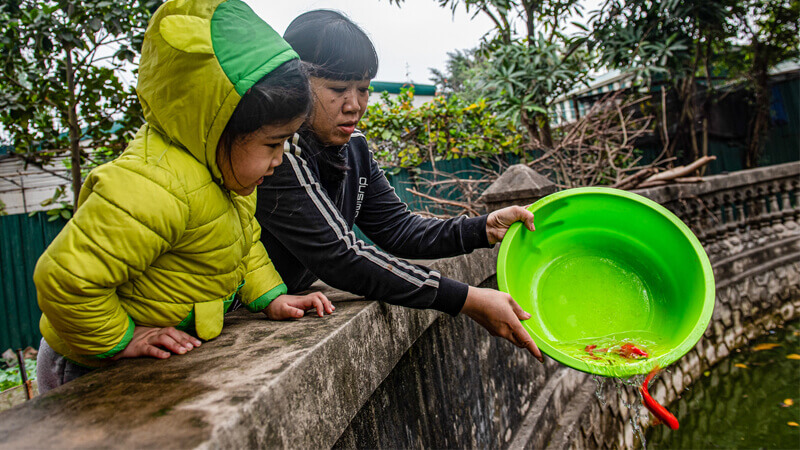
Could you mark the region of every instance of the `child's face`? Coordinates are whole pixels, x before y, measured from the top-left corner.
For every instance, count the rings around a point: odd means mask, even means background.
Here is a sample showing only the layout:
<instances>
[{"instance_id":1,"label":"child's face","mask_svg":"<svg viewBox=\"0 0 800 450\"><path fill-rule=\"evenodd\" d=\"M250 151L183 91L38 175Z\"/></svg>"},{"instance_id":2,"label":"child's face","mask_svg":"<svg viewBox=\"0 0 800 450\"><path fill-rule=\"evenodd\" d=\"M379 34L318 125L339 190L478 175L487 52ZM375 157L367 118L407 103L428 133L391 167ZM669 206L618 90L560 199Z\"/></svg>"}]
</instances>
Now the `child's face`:
<instances>
[{"instance_id":1,"label":"child's face","mask_svg":"<svg viewBox=\"0 0 800 450\"><path fill-rule=\"evenodd\" d=\"M281 164L283 155L285 141L295 133L303 122L305 117L301 116L285 124L277 125L266 125L254 132L244 136L234 142L230 151L230 158L221 155L219 165L223 178L223 185L228 189L242 196L246 196L253 192L263 181L264 177L272 175L274 168Z\"/></svg>"},{"instance_id":2,"label":"child's face","mask_svg":"<svg viewBox=\"0 0 800 450\"><path fill-rule=\"evenodd\" d=\"M321 142L328 145L343 145L348 142L357 124L365 112L368 101L370 79L347 81L341 81L324 78L310 77L311 88L314 95L314 104L312 113L309 119L310 128Z\"/></svg>"}]
</instances>

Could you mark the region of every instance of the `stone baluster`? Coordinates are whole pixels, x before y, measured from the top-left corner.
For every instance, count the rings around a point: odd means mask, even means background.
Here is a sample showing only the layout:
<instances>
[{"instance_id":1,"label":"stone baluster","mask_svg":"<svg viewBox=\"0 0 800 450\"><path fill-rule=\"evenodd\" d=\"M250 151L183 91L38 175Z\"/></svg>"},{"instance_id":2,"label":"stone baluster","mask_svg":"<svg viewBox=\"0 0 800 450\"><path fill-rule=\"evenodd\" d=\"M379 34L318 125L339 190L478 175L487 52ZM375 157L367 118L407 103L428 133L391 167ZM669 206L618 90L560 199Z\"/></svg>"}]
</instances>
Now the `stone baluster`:
<instances>
[{"instance_id":1,"label":"stone baluster","mask_svg":"<svg viewBox=\"0 0 800 450\"><path fill-rule=\"evenodd\" d=\"M722 216L720 222L718 225L719 230L718 232L720 240L727 236L734 231L736 225L734 197L730 192L725 192L721 194L722 198L721 204Z\"/></svg>"},{"instance_id":2,"label":"stone baluster","mask_svg":"<svg viewBox=\"0 0 800 450\"><path fill-rule=\"evenodd\" d=\"M756 238L757 239L763 236L767 236L771 235L773 231L770 224L770 216L768 208L768 204L769 188L768 184L763 183L758 185L756 189L757 193L757 204L758 212L757 221L755 225L760 233Z\"/></svg>"},{"instance_id":3,"label":"stone baluster","mask_svg":"<svg viewBox=\"0 0 800 450\"><path fill-rule=\"evenodd\" d=\"M701 240L707 249L709 256L718 254L720 250L718 243L719 242L721 217L722 217L720 201L721 199L720 194L716 193L703 198L706 208L706 212L703 218L703 230Z\"/></svg>"},{"instance_id":4,"label":"stone baluster","mask_svg":"<svg viewBox=\"0 0 800 450\"><path fill-rule=\"evenodd\" d=\"M672 206L671 211L688 226L691 228L691 226L688 221L688 208L685 200L682 199L675 202Z\"/></svg>"},{"instance_id":5,"label":"stone baluster","mask_svg":"<svg viewBox=\"0 0 800 450\"><path fill-rule=\"evenodd\" d=\"M701 198L695 198L690 200L689 201L689 211L690 215L687 219L691 222L691 227L700 240L703 240L702 236L704 235L705 231L703 224L703 220L707 213L708 214Z\"/></svg>"},{"instance_id":6,"label":"stone baluster","mask_svg":"<svg viewBox=\"0 0 800 450\"><path fill-rule=\"evenodd\" d=\"M706 203L707 211L705 218L704 226L706 238L711 244L715 243L720 237L720 225L722 222L722 197L719 193L715 193L704 198Z\"/></svg>"},{"instance_id":7,"label":"stone baluster","mask_svg":"<svg viewBox=\"0 0 800 450\"><path fill-rule=\"evenodd\" d=\"M782 206L781 211L782 215L782 219L785 223L793 214L791 202L792 183L790 179L786 179L781 184L781 194Z\"/></svg>"},{"instance_id":8,"label":"stone baluster","mask_svg":"<svg viewBox=\"0 0 800 450\"><path fill-rule=\"evenodd\" d=\"M746 210L746 223L749 231L758 227L759 218L761 213L760 207L758 186L753 186L746 190L747 205Z\"/></svg>"},{"instance_id":9,"label":"stone baluster","mask_svg":"<svg viewBox=\"0 0 800 450\"><path fill-rule=\"evenodd\" d=\"M750 189L744 189L741 193L737 192L736 196L740 199L737 205L737 218L738 226L740 233L746 233L748 225L747 220L750 213L750 203L752 195Z\"/></svg>"},{"instance_id":10,"label":"stone baluster","mask_svg":"<svg viewBox=\"0 0 800 450\"><path fill-rule=\"evenodd\" d=\"M769 215L771 220L771 225L773 229L781 223L782 213L779 205L781 182L779 181L774 181L769 183L769 207L770 211Z\"/></svg>"}]
</instances>

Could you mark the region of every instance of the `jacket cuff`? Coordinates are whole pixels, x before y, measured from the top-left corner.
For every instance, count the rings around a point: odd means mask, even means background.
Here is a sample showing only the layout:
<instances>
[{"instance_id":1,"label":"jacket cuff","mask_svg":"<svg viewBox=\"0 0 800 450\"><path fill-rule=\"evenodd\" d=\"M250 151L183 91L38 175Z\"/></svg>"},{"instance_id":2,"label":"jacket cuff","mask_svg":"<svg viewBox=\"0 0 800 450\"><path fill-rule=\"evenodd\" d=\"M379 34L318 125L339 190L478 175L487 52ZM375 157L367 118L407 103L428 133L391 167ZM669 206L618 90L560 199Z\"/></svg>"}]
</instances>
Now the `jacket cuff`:
<instances>
[{"instance_id":1,"label":"jacket cuff","mask_svg":"<svg viewBox=\"0 0 800 450\"><path fill-rule=\"evenodd\" d=\"M114 356L118 353L125 349L132 339L134 332L135 328L135 324L130 316L128 316L129 321L127 330L120 341L115 347L108 351L98 355L92 355L88 358L97 359L105 359L110 358Z\"/></svg>"},{"instance_id":2,"label":"jacket cuff","mask_svg":"<svg viewBox=\"0 0 800 450\"><path fill-rule=\"evenodd\" d=\"M489 243L486 226L488 218L488 214L480 216L468 218L464 221L463 230L462 232L465 239L465 243L473 249L478 248L490 248L494 245Z\"/></svg>"},{"instance_id":3,"label":"jacket cuff","mask_svg":"<svg viewBox=\"0 0 800 450\"><path fill-rule=\"evenodd\" d=\"M287 293L287 286L283 283L280 284L266 293L262 295L252 302L245 305L248 310L252 312L259 312L266 308L273 300L279 296Z\"/></svg>"},{"instance_id":4,"label":"jacket cuff","mask_svg":"<svg viewBox=\"0 0 800 450\"><path fill-rule=\"evenodd\" d=\"M440 280L436 296L430 306L430 308L444 312L453 316L457 316L463 307L467 297L469 285L447 278L443 277Z\"/></svg>"}]
</instances>

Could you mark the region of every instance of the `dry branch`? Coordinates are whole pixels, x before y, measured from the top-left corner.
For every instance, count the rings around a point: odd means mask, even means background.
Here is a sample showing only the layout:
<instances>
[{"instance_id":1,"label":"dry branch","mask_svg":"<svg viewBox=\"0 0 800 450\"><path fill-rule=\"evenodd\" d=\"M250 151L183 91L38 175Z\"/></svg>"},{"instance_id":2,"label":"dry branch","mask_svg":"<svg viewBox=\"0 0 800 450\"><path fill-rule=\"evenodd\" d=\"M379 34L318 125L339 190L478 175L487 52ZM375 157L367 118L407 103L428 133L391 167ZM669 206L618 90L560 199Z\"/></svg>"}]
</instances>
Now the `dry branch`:
<instances>
[{"instance_id":1,"label":"dry branch","mask_svg":"<svg viewBox=\"0 0 800 450\"><path fill-rule=\"evenodd\" d=\"M652 167L648 167L638 171L634 174L619 181L611 187L621 189L627 189L636 186L644 180L650 176L655 173L656 169Z\"/></svg>"},{"instance_id":2,"label":"dry branch","mask_svg":"<svg viewBox=\"0 0 800 450\"><path fill-rule=\"evenodd\" d=\"M654 175L645 180L642 184L657 181L665 181L686 176L693 173L701 167L716 159L716 156L705 156L698 159L692 163L686 166L679 166L669 170Z\"/></svg>"},{"instance_id":3,"label":"dry branch","mask_svg":"<svg viewBox=\"0 0 800 450\"><path fill-rule=\"evenodd\" d=\"M595 104L580 119L557 128L552 146L544 147L533 137L523 150L527 152L538 150L541 154L526 165L548 177L560 188L602 185L623 189L634 189L648 182L648 186L673 182L696 182L700 180L695 177L689 177L695 170L708 162L711 158L702 159L683 168L664 170L675 158L665 157L667 148L661 149L657 157L648 164L641 164L642 158L636 144L644 137L661 131L652 127L654 116L642 114L641 103L650 100L650 96L633 99L623 97L624 93L618 91L607 95ZM436 217L467 213L477 215L482 208L478 200L484 188L501 174L505 163L497 160L494 165L497 169L478 168L470 172L470 177L435 170L421 173L416 178L414 188L407 188L408 192L425 200L422 208L425 214ZM473 178L478 171L478 178Z\"/></svg>"},{"instance_id":4,"label":"dry branch","mask_svg":"<svg viewBox=\"0 0 800 450\"><path fill-rule=\"evenodd\" d=\"M703 177L698 176L696 177L690 177L674 178L667 180L662 180L648 181L644 182L637 186L637 188L645 188L661 186L666 185L672 183L698 183L704 181Z\"/></svg>"},{"instance_id":5,"label":"dry branch","mask_svg":"<svg viewBox=\"0 0 800 450\"><path fill-rule=\"evenodd\" d=\"M434 197L420 192L412 188L406 188L406 190L412 194L432 201L436 203L453 206L461 208L466 211L471 213L476 216L480 214L472 206L467 203L443 199Z\"/></svg>"}]
</instances>

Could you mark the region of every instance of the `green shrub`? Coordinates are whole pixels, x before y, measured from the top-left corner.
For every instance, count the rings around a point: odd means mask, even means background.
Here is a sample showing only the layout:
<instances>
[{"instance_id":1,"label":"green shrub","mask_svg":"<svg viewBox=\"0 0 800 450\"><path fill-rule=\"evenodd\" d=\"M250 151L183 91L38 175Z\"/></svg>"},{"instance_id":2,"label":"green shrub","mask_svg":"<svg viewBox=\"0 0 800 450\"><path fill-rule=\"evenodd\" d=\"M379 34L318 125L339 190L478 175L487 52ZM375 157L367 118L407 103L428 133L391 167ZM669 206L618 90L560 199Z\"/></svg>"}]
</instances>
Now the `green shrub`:
<instances>
[{"instance_id":1,"label":"green shrub","mask_svg":"<svg viewBox=\"0 0 800 450\"><path fill-rule=\"evenodd\" d=\"M0 392L22 384L20 371L18 366L0 370ZM26 359L25 364L26 372L29 380L36 380L37 361L33 359Z\"/></svg>"},{"instance_id":2,"label":"green shrub","mask_svg":"<svg viewBox=\"0 0 800 450\"><path fill-rule=\"evenodd\" d=\"M479 158L485 161L491 156L510 152L519 155L524 145L522 136L510 120L501 118L491 110L483 99L473 103L464 100L456 94L445 97L440 95L418 107L413 107L414 88L404 88L398 96L393 99L384 91L379 102L375 102L369 106L359 126L364 132L379 163L388 168L408 168L415 167L431 158L435 161L466 157Z\"/></svg>"}]
</instances>

